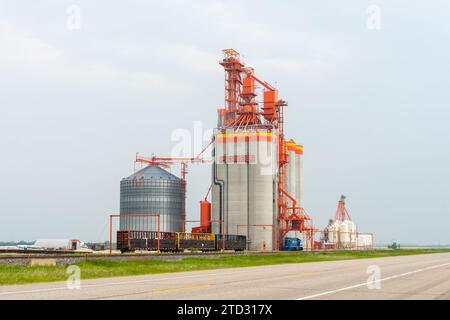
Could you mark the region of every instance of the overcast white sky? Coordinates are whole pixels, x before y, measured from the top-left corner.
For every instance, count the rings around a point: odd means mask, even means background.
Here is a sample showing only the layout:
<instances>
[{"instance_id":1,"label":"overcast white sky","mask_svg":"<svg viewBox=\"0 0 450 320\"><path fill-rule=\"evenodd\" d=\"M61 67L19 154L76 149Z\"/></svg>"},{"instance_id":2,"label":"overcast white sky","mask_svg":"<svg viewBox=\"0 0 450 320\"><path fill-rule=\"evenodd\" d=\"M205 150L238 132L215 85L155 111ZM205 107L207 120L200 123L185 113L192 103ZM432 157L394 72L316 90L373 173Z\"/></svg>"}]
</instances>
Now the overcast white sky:
<instances>
[{"instance_id":1,"label":"overcast white sky","mask_svg":"<svg viewBox=\"0 0 450 320\"><path fill-rule=\"evenodd\" d=\"M449 225L450 135L449 78L450 72L450 5L448 1L425 1L420 4L407 1L169 1L0 1L0 240L31 240L44 237L74 237L86 241L107 239L107 214L119 212L119 179L132 174L134 153L169 155L174 144L170 135L177 129L193 130L194 121L201 121L205 128L215 126L217 108L223 105L223 71L218 64L223 48L235 48L260 76L278 87L282 98L288 101L286 129L288 136L305 145L303 185L305 209L314 217L316 227L323 228L334 213L340 193L348 196L347 207L360 231L374 232L376 242L450 243ZM198 199L203 197L210 183L210 168L191 166L188 178L188 219L197 219ZM380 29L368 29L366 22L368 5L377 5L381 11ZM67 28L68 8L76 4L80 10L81 29Z\"/></svg>"}]
</instances>

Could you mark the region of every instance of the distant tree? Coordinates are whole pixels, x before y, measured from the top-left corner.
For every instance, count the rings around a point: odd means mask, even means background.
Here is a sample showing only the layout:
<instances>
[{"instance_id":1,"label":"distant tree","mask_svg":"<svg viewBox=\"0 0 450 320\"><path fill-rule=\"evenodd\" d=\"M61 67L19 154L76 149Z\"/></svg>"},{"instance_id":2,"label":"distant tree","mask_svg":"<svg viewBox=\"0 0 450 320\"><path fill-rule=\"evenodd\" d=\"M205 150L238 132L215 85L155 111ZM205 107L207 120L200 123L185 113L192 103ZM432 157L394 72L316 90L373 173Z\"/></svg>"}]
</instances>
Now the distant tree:
<instances>
[{"instance_id":1,"label":"distant tree","mask_svg":"<svg viewBox=\"0 0 450 320\"><path fill-rule=\"evenodd\" d=\"M400 249L400 244L398 244L395 242L394 242L390 245L388 245L388 248L393 250Z\"/></svg>"},{"instance_id":2,"label":"distant tree","mask_svg":"<svg viewBox=\"0 0 450 320\"><path fill-rule=\"evenodd\" d=\"M35 243L33 242L26 241L22 240L18 241L20 242L9 241L3 242L5 241L0 241L0 246L8 246L25 245L31 245Z\"/></svg>"}]
</instances>

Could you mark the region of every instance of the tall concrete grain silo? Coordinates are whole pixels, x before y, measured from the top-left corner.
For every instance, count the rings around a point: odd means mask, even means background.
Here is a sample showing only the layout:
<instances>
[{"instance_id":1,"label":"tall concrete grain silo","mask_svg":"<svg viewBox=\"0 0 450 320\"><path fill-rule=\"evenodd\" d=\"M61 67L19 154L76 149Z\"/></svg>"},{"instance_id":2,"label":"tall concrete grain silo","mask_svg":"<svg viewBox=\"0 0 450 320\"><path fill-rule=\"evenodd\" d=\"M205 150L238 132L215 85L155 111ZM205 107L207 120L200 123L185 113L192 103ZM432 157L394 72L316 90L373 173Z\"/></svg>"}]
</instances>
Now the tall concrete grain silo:
<instances>
[{"instance_id":1,"label":"tall concrete grain silo","mask_svg":"<svg viewBox=\"0 0 450 320\"><path fill-rule=\"evenodd\" d=\"M303 146L299 145L295 145L295 161L296 165L295 182L296 187L295 188L295 197L299 203L303 203L302 186L302 164Z\"/></svg>"},{"instance_id":2,"label":"tall concrete grain silo","mask_svg":"<svg viewBox=\"0 0 450 320\"><path fill-rule=\"evenodd\" d=\"M288 154L288 162L286 165L286 190L289 194L293 196L297 202L297 206L299 203L299 198L297 198L297 173L299 170L297 166L298 164L296 152L296 146L295 141L291 140L286 143L286 147ZM292 206L292 201L287 202Z\"/></svg>"},{"instance_id":3,"label":"tall concrete grain silo","mask_svg":"<svg viewBox=\"0 0 450 320\"><path fill-rule=\"evenodd\" d=\"M260 128L250 129L244 130L229 129L217 132L214 137L214 154L212 198L212 229L215 234L222 234L222 227L225 234L237 234L247 236L248 250L261 251L268 251L272 250L276 220L274 212L275 204L276 145L271 130Z\"/></svg>"},{"instance_id":4,"label":"tall concrete grain silo","mask_svg":"<svg viewBox=\"0 0 450 320\"><path fill-rule=\"evenodd\" d=\"M224 107L218 110L219 120L213 136L212 192L211 219L212 231L216 234L238 234L247 236L247 250L266 251L283 249L283 240L290 231L304 233L308 242L306 248L312 248L314 230L311 219L300 206L300 162L295 142L286 140L284 133L284 108L288 103L278 97L278 90L267 82L256 76L253 68L244 65L238 52L232 49L224 49L224 59L220 62L225 72L225 92ZM264 99L259 101L258 96Z\"/></svg>"}]
</instances>

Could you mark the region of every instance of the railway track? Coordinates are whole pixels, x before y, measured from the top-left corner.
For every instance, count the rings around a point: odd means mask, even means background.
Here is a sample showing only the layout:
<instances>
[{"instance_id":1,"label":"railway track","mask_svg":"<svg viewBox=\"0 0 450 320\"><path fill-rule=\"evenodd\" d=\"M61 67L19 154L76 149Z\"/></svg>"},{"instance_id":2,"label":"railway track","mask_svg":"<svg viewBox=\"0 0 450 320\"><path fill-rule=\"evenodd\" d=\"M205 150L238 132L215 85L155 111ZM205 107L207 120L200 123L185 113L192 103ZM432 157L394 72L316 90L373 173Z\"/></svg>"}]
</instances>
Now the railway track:
<instances>
[{"instance_id":1,"label":"railway track","mask_svg":"<svg viewBox=\"0 0 450 320\"><path fill-rule=\"evenodd\" d=\"M24 254L23 250L20 254L6 254L0 255L0 264L17 265L31 265L36 264L40 265L45 264L46 261L53 265L69 265L84 261L100 259L104 260L123 261L154 259L167 260L178 260L190 257L215 258L223 256L267 255L275 254L278 252L251 252L247 251L237 252L194 252L172 253L128 253L122 254L118 253L108 254L98 254L94 253L84 254L73 252L57 252L53 251L45 252L41 251L38 253L34 252L32 253L28 252ZM306 251L282 251L283 254L314 254L322 251L304 252ZM331 253L333 251L326 251Z\"/></svg>"},{"instance_id":2,"label":"railway track","mask_svg":"<svg viewBox=\"0 0 450 320\"><path fill-rule=\"evenodd\" d=\"M21 253L9 254L0 254L0 264L17 265L28 265L45 263L47 260L49 264L58 265L68 265L84 261L100 259L105 260L121 261L153 259L168 260L179 260L188 257L199 257L214 258L222 256L229 256L244 255L251 254L248 252L195 252L173 253L130 253L122 254L118 253L108 254L100 254L92 253L86 254L63 252L42 252L44 251L30 253L30 252L25 253L22 251ZM266 253L258 253L261 254L270 254L270 252Z\"/></svg>"}]
</instances>

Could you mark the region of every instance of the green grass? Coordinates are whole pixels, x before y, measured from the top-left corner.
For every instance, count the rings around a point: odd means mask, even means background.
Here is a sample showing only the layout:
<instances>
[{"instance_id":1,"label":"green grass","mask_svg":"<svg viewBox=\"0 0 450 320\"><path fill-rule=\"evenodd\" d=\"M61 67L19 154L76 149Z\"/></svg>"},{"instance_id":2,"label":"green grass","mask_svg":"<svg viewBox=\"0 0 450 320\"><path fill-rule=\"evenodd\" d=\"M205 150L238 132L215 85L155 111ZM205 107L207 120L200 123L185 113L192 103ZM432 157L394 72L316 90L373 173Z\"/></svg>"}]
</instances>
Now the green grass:
<instances>
[{"instance_id":1,"label":"green grass","mask_svg":"<svg viewBox=\"0 0 450 320\"><path fill-rule=\"evenodd\" d=\"M258 254L252 254L237 256L223 256L216 258L186 258L178 261L153 259L128 261L116 261L97 259L89 260L77 264L81 270L81 278L86 279L137 275L167 273L200 270L255 266L326 261L372 258L392 256L423 254L445 252L450 252L450 249L402 249L398 250L377 250L370 252L331 252L309 253L283 253L266 255ZM65 266L12 266L0 264L0 285L24 284L41 282L64 281L68 278Z\"/></svg>"}]
</instances>

